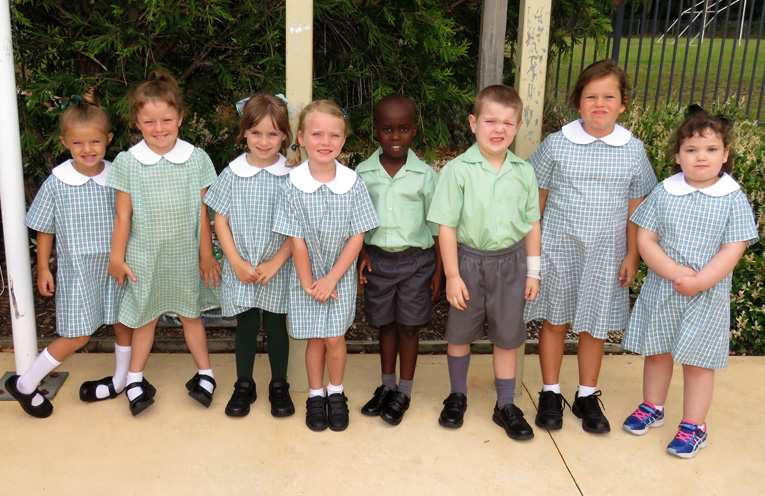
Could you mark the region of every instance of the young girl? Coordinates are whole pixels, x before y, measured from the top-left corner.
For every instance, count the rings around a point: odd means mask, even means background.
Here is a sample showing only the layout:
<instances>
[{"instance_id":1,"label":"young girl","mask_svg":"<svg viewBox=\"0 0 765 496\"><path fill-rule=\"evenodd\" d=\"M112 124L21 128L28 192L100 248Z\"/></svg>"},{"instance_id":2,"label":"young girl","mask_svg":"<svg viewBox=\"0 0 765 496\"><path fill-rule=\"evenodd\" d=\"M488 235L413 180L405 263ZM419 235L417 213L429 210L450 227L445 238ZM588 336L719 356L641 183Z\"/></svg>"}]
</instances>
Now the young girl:
<instances>
[{"instance_id":1,"label":"young girl","mask_svg":"<svg viewBox=\"0 0 765 496\"><path fill-rule=\"evenodd\" d=\"M545 429L560 429L562 425L563 398L559 379L566 329L573 321L573 332L579 335L578 361L579 367L579 386L571 410L581 420L584 431L595 433L610 432L610 424L600 409L597 385L605 340L609 331L623 329L627 326L629 307L628 290L638 271L639 259L636 237L637 227L627 220L656 182L656 178L641 143L615 121L626 108L628 90L625 73L610 59L589 65L580 76L570 97L570 102L582 118L564 126L562 130L547 137L528 161L533 165L538 179L542 227L541 282L539 297L526 305L525 320L543 320L539 347L543 383L535 424Z\"/></svg>"},{"instance_id":2,"label":"young girl","mask_svg":"<svg viewBox=\"0 0 765 496\"><path fill-rule=\"evenodd\" d=\"M113 137L107 115L99 106L94 87L81 96L74 96L61 106L65 107L60 120L60 141L70 152L72 159L55 167L40 189L26 217L26 225L37 231L38 289L43 296L56 296L57 333L61 336L44 349L27 371L22 376L15 375L6 380L6 387L27 413L40 419L52 414L52 403L36 389L41 380L71 354L89 342L90 337L102 324L113 324L116 338L115 352L116 364L114 376L84 383L80 389L80 400L90 402L116 397L125 387L130 356L131 330L116 321L122 290L108 275L109 247L114 219L115 193L105 185L111 164L103 159L108 145ZM58 268L55 282L49 266L54 237L56 241Z\"/></svg>"},{"instance_id":3,"label":"young girl","mask_svg":"<svg viewBox=\"0 0 765 496\"><path fill-rule=\"evenodd\" d=\"M288 391L287 372L289 341L286 326L288 270L280 270L291 257L291 247L285 236L272 231L274 213L278 205L279 196L291 169L286 166L286 158L278 152L291 141L287 104L275 95L259 94L248 100L241 111L238 142L245 141L249 151L233 160L211 186L203 201L215 211L215 229L225 255L224 261L222 302L224 316L237 316L237 331L235 337L237 376L233 394L225 409L226 416L245 417L256 398L256 385L252 376L262 312L262 318L267 337L269 359L272 377L269 387L269 398L272 416L282 417L294 414L295 410Z\"/></svg>"},{"instance_id":4,"label":"young girl","mask_svg":"<svg viewBox=\"0 0 765 496\"><path fill-rule=\"evenodd\" d=\"M131 413L135 416L153 403L153 390L143 378L143 372L154 341L155 326L160 315L169 312L177 313L183 325L186 342L199 370L186 385L190 396L208 408L211 402L215 384L208 354L205 330L200 317L200 275L208 286L217 286L220 268L213 255L210 224L207 209L202 203L206 190L216 176L211 160L204 151L178 138L178 130L183 120L183 103L179 87L171 75L156 70L128 97L132 117L144 140L117 156L106 185L116 189L116 215L108 272L126 289L119 313L119 321L133 329L132 351L126 389Z\"/></svg>"},{"instance_id":5,"label":"young girl","mask_svg":"<svg viewBox=\"0 0 765 496\"><path fill-rule=\"evenodd\" d=\"M306 366L310 390L307 402L306 423L311 430L320 431L328 428L337 431L343 431L349 423L347 399L343 391L343 378L346 355L344 335L354 319L357 283L353 268L362 245L365 232L380 224L364 184L353 171L336 162L349 132L348 124L341 109L331 101L321 100L307 105L299 115L298 143L306 149L308 159L291 172L289 182L284 189L281 208L277 209L274 230L291 238L295 270L291 275L289 291L289 333L295 339L309 339L306 352ZM323 385L325 362L330 376L326 399Z\"/></svg>"},{"instance_id":6,"label":"young girl","mask_svg":"<svg viewBox=\"0 0 765 496\"><path fill-rule=\"evenodd\" d=\"M748 245L757 241L758 235L751 207L744 192L731 176L732 162L729 158L729 132L732 126L727 118L709 114L694 105L690 114L676 131L674 148L677 174L662 181L630 219L638 226L638 244L640 252L649 270L624 337L623 348L645 355L643 382L643 403L623 423L624 430L642 436L651 427L664 425L664 406L673 371L673 361L682 363L684 382L683 417L676 436L667 448L668 452L682 458L693 458L707 443L706 417L712 398L715 369L727 368L730 337L730 298L732 271Z\"/></svg>"}]
</instances>

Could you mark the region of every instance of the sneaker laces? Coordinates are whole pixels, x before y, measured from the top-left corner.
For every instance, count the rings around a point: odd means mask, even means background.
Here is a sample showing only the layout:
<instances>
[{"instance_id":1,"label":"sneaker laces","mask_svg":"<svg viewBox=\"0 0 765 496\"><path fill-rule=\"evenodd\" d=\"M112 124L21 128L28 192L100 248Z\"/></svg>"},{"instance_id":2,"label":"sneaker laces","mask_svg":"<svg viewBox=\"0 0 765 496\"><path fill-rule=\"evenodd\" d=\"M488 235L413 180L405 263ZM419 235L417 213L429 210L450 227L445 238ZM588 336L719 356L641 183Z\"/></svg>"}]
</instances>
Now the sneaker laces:
<instances>
[{"instance_id":1,"label":"sneaker laces","mask_svg":"<svg viewBox=\"0 0 765 496\"><path fill-rule=\"evenodd\" d=\"M584 416L597 415L602 416L601 406L605 410L604 404L600 398L602 393L600 389L591 395L583 397L578 397L578 399L581 403L581 409L583 412Z\"/></svg>"},{"instance_id":2,"label":"sneaker laces","mask_svg":"<svg viewBox=\"0 0 765 496\"><path fill-rule=\"evenodd\" d=\"M675 439L679 439L684 442L688 442L692 440L695 434L697 434L699 427L695 425L688 423L681 423L678 428L678 432Z\"/></svg>"},{"instance_id":3,"label":"sneaker laces","mask_svg":"<svg viewBox=\"0 0 765 496\"><path fill-rule=\"evenodd\" d=\"M649 411L647 405L641 404L632 415L634 417L642 421L649 418L654 412Z\"/></svg>"},{"instance_id":4,"label":"sneaker laces","mask_svg":"<svg viewBox=\"0 0 765 496\"><path fill-rule=\"evenodd\" d=\"M556 402L553 405L557 407L560 402L560 407L561 413L567 405L571 410L571 405L567 401L564 396L560 393L555 393L552 391L541 391L540 396L539 405L538 410L545 410L549 408L548 403ZM553 393L551 394L545 394L547 393Z\"/></svg>"}]
</instances>

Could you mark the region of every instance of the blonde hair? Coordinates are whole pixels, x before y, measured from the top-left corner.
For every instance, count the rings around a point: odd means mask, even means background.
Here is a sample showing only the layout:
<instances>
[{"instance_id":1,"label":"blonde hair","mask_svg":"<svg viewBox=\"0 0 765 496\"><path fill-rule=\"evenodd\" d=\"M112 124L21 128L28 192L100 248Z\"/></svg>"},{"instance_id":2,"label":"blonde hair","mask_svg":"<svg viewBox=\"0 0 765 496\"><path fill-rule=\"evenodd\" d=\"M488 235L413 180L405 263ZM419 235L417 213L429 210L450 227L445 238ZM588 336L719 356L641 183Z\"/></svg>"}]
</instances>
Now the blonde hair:
<instances>
[{"instance_id":1,"label":"blonde hair","mask_svg":"<svg viewBox=\"0 0 765 496\"><path fill-rule=\"evenodd\" d=\"M497 103L503 106L516 110L519 120L523 112L523 103L521 98L515 89L501 84L487 86L477 94L473 108L472 114L477 118L479 117L483 106L489 102Z\"/></svg>"},{"instance_id":2,"label":"blonde hair","mask_svg":"<svg viewBox=\"0 0 765 496\"><path fill-rule=\"evenodd\" d=\"M100 102L96 92L95 87L90 87L80 97L79 95L71 97L60 118L59 125L60 134L64 136L70 127L75 126L88 124L100 126L106 135L110 134L111 127L109 119L106 113L100 106Z\"/></svg>"},{"instance_id":3,"label":"blonde hair","mask_svg":"<svg viewBox=\"0 0 765 496\"><path fill-rule=\"evenodd\" d=\"M305 122L308 115L313 112L325 113L331 116L339 118L343 121L345 138L349 136L351 132L350 124L343 111L336 103L330 100L318 100L310 103L303 108L299 115L297 132L302 133L305 129ZM295 156L289 165L296 165L301 163L301 156L300 147L296 137L295 146Z\"/></svg>"},{"instance_id":4,"label":"blonde hair","mask_svg":"<svg viewBox=\"0 0 765 496\"><path fill-rule=\"evenodd\" d=\"M245 132L250 129L256 126L265 118L271 118L274 124L285 135L282 146L285 149L292 140L292 136L289 122L288 109L286 103L282 100L274 95L266 94L257 94L248 100L243 109L239 124L239 133L237 137L237 143L240 144L245 140Z\"/></svg>"},{"instance_id":5,"label":"blonde hair","mask_svg":"<svg viewBox=\"0 0 765 496\"><path fill-rule=\"evenodd\" d=\"M176 80L169 74L160 70L155 70L150 73L148 79L139 85L129 96L129 106L133 122L136 121L138 112L150 101L161 101L176 109L181 117L184 115L182 94Z\"/></svg>"}]
</instances>

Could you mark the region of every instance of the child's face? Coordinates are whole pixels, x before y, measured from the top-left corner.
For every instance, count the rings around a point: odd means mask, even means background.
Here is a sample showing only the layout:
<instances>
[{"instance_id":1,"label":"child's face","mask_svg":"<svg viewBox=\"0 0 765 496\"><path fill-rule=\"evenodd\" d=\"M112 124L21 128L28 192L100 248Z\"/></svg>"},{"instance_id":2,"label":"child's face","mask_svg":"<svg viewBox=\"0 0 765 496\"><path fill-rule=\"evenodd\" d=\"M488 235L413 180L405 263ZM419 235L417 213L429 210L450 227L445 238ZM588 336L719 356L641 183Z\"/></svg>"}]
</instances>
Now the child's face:
<instances>
[{"instance_id":1,"label":"child's face","mask_svg":"<svg viewBox=\"0 0 765 496\"><path fill-rule=\"evenodd\" d=\"M472 131L475 135L478 147L483 156L490 160L494 159L503 160L507 151L518 131L521 121L516 109L489 100L482 107L480 116L469 115L469 120Z\"/></svg>"},{"instance_id":2,"label":"child's face","mask_svg":"<svg viewBox=\"0 0 765 496\"><path fill-rule=\"evenodd\" d=\"M160 100L150 100L138 112L136 116L136 125L150 149L159 155L163 155L173 149L178 135L178 131L182 121L182 115L177 109Z\"/></svg>"},{"instance_id":3,"label":"child's face","mask_svg":"<svg viewBox=\"0 0 765 496\"><path fill-rule=\"evenodd\" d=\"M626 109L621 93L618 79L614 74L594 80L584 86L580 100L578 111L583 121L584 130L593 137L601 138L613 132L618 116Z\"/></svg>"},{"instance_id":4,"label":"child's face","mask_svg":"<svg viewBox=\"0 0 765 496\"><path fill-rule=\"evenodd\" d=\"M298 131L298 143L305 148L309 161L315 165L327 165L334 162L339 155L345 143L345 124L343 119L323 112L315 111L308 114L305 118L303 130Z\"/></svg>"},{"instance_id":5,"label":"child's face","mask_svg":"<svg viewBox=\"0 0 765 496\"><path fill-rule=\"evenodd\" d=\"M415 117L411 105L404 101L393 100L377 107L373 129L375 137L379 140L382 149L381 160L396 161L405 160L409 149L416 133Z\"/></svg>"},{"instance_id":6,"label":"child's face","mask_svg":"<svg viewBox=\"0 0 765 496\"><path fill-rule=\"evenodd\" d=\"M274 164L277 160L277 155L285 138L285 134L276 127L273 121L270 117L266 117L253 127L244 132L248 148L251 153L247 156L248 164L262 168Z\"/></svg>"},{"instance_id":7,"label":"child's face","mask_svg":"<svg viewBox=\"0 0 765 496\"><path fill-rule=\"evenodd\" d=\"M702 135L696 134L682 142L679 151L675 157L683 172L687 183L695 188L700 189L713 185L718 181L723 164L727 161L729 153L729 147L725 147L721 136L709 129Z\"/></svg>"},{"instance_id":8,"label":"child's face","mask_svg":"<svg viewBox=\"0 0 765 496\"><path fill-rule=\"evenodd\" d=\"M79 125L70 125L64 135L60 136L60 141L70 152L75 170L86 176L96 176L104 169L103 160L107 146L112 140L113 134L104 132L102 126L90 124L81 124Z\"/></svg>"}]
</instances>

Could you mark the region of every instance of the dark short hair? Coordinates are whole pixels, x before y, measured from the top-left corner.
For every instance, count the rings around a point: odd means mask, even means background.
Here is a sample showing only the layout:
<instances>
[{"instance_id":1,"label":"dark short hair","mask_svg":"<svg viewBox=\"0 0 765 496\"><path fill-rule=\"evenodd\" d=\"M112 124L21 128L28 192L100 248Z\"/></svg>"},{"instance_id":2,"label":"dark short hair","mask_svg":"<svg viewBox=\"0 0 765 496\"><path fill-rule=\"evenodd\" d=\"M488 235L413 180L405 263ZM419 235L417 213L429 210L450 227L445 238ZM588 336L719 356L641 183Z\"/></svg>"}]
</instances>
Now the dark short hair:
<instances>
[{"instance_id":1,"label":"dark short hair","mask_svg":"<svg viewBox=\"0 0 765 496\"><path fill-rule=\"evenodd\" d=\"M607 59L592 63L580 74L572 91L569 97L569 104L573 108L579 111L582 94L586 85L595 80L613 75L617 78L623 104L627 107L628 101L629 85L626 74L622 69L618 67L617 63L611 59Z\"/></svg>"},{"instance_id":2,"label":"dark short hair","mask_svg":"<svg viewBox=\"0 0 765 496\"><path fill-rule=\"evenodd\" d=\"M733 125L732 121L728 118L720 114L713 115L702 109L698 105L694 105L689 108L691 111L673 134L673 160L675 154L679 153L682 143L686 140L695 136L704 136L711 132L721 137L725 148L730 148L730 135ZM727 161L723 165L719 174L727 173L731 175L733 167L733 153L729 152ZM675 164L675 172L681 172L681 168L679 164Z\"/></svg>"}]
</instances>

